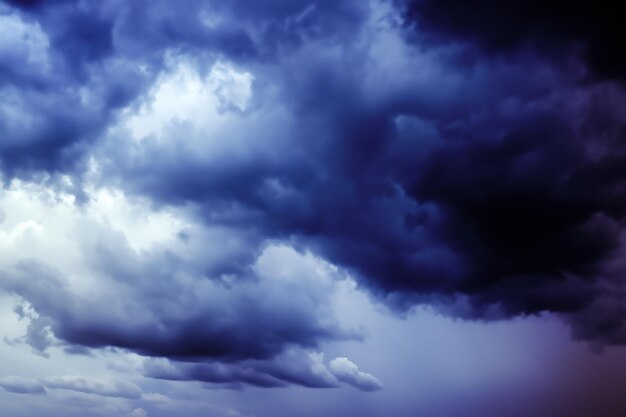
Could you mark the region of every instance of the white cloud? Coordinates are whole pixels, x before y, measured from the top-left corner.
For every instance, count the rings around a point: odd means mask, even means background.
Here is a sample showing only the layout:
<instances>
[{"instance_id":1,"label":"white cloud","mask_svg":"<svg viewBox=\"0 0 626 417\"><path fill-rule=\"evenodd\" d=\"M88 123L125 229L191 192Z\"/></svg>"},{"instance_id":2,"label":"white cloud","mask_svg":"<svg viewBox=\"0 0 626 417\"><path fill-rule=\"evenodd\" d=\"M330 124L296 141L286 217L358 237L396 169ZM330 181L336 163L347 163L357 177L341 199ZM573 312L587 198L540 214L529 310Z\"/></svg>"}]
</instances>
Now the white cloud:
<instances>
[{"instance_id":1,"label":"white cloud","mask_svg":"<svg viewBox=\"0 0 626 417\"><path fill-rule=\"evenodd\" d=\"M238 116L228 110L245 111L252 94L253 74L239 70L227 63L219 61L215 63L206 76L202 75L189 59L170 57L171 70L160 77L152 90L148 93L138 111L128 108L126 123L136 141L150 136L160 141L169 127L182 123L199 130L207 137L214 135L223 127L238 121Z\"/></svg>"},{"instance_id":2,"label":"white cloud","mask_svg":"<svg viewBox=\"0 0 626 417\"><path fill-rule=\"evenodd\" d=\"M382 383L373 375L359 370L357 366L346 357L338 357L330 362L329 367L330 370L335 377L341 381L351 385L359 389L366 391L374 391L382 388Z\"/></svg>"}]
</instances>

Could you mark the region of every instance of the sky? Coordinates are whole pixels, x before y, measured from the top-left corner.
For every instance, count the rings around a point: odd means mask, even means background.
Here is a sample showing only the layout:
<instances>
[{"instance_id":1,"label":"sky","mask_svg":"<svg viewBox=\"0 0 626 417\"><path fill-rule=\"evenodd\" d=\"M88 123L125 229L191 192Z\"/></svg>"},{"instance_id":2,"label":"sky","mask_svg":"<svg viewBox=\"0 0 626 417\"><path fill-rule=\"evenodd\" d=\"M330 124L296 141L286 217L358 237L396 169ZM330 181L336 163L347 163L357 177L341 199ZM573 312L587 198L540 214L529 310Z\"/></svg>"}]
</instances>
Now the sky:
<instances>
[{"instance_id":1,"label":"sky","mask_svg":"<svg viewBox=\"0 0 626 417\"><path fill-rule=\"evenodd\" d=\"M461 0L0 0L0 415L4 417L314 417L322 416L403 417L624 417L626 411L626 77L624 50L626 2L615 0L597 2Z\"/></svg>"}]
</instances>

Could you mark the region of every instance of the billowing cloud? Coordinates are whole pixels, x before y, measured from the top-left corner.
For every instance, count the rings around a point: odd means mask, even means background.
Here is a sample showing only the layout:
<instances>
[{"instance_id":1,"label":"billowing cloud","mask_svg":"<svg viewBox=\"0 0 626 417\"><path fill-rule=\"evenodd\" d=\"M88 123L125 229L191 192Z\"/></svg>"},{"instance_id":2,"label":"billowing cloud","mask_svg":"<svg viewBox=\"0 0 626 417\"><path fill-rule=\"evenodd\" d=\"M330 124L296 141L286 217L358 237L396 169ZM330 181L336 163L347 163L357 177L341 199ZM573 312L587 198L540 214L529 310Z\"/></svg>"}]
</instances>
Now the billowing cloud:
<instances>
[{"instance_id":1,"label":"billowing cloud","mask_svg":"<svg viewBox=\"0 0 626 417\"><path fill-rule=\"evenodd\" d=\"M0 48L0 71L2 75L0 110L5 121L0 126L0 134L4 139L0 148L1 169L7 177L29 177L38 172L74 172L91 146L113 121L121 109L131 103L161 71L165 54L170 51L193 51L208 62L223 56L242 61L269 59L284 47L295 47L312 37L351 33L351 27L364 19L366 7L362 2L268 2L260 7L250 7L246 2L232 2L227 6L205 1L194 0L174 9L169 2L115 2L108 4L88 4L72 0L51 2L5 1L0 6L4 30L8 33Z\"/></svg>"},{"instance_id":2,"label":"billowing cloud","mask_svg":"<svg viewBox=\"0 0 626 417\"><path fill-rule=\"evenodd\" d=\"M293 384L311 388L338 388L341 382L351 385L360 390L367 391L375 391L382 388L382 383L373 375L360 371L354 363L344 357L334 359L327 364L324 358L324 354L291 349L277 356L271 361L248 360L235 363L211 362L196 363L182 362L172 362L162 359L149 359L144 364L144 371L146 375L153 378L174 381L192 381L209 383L213 385L231 388L238 388L247 385L266 388L283 387Z\"/></svg>"},{"instance_id":3,"label":"billowing cloud","mask_svg":"<svg viewBox=\"0 0 626 417\"><path fill-rule=\"evenodd\" d=\"M29 300L37 311L51 320L50 326L56 337L71 343L93 348L112 346L129 349L144 355L186 358L220 357L227 358L261 358L274 355L290 344L315 347L319 341L351 338L356 335L340 328L332 319L332 313L324 300L326 291L332 288L322 281L319 286L314 276L310 282L300 275L297 282L292 277L256 276L219 276L213 279L202 275L186 275L175 257L168 265L168 252L159 252L148 258L136 257L118 245L113 253L107 253L106 243L99 241L101 251L108 256L107 261L113 269L110 277L100 277L100 286L106 281L115 291L100 290L97 294L79 294L56 272L36 263L22 262L4 273L4 287ZM159 283L157 288L145 277L151 277ZM144 270L141 265L150 265L159 269ZM134 313L132 318L125 316L129 311ZM144 298L138 299L138 294L144 293ZM147 295L143 292L152 287ZM157 257L166 262L157 262ZM115 245L124 243L118 240Z\"/></svg>"},{"instance_id":4,"label":"billowing cloud","mask_svg":"<svg viewBox=\"0 0 626 417\"><path fill-rule=\"evenodd\" d=\"M89 205L77 206L70 196L62 193L53 196L59 200L54 204L23 186L15 185L5 196L12 213L3 226L10 232L3 235L6 252L0 281L3 289L19 296L25 301L14 309L20 319L28 321L27 334L22 340L44 355L52 345L76 352L81 349L120 348L145 356L203 363L183 372L215 376L216 381L284 386L291 383L309 386L329 386L336 382L315 363L315 356L285 353L292 348L317 349L323 342L360 339L362 331L344 327L337 320L334 309L334 295L345 278L337 269L309 253L303 253L283 245L269 245L258 253L241 232L222 227L207 228L197 225L193 228L174 212L152 212L139 201L126 200L123 195L103 191L91 196ZM44 380L48 387L129 398L140 395L133 386L88 382L79 378L53 378ZM32 231L26 231L21 216L37 215L38 210L46 210L47 218ZM70 256L58 256L54 268L49 267L47 245ZM56 226L75 231L64 237L55 234ZM152 238L144 232L148 224L158 228ZM254 362L253 371L245 371L247 361ZM266 375L259 378L244 376L251 373ZM23 252L22 243L28 243L29 251ZM25 209L23 214L16 210L21 204Z\"/></svg>"},{"instance_id":5,"label":"billowing cloud","mask_svg":"<svg viewBox=\"0 0 626 417\"><path fill-rule=\"evenodd\" d=\"M347 358L343 357L339 357L331 361L329 365L330 370L340 381L344 382L364 391L375 391L382 388L382 383L373 375L359 370L357 366Z\"/></svg>"},{"instance_id":6,"label":"billowing cloud","mask_svg":"<svg viewBox=\"0 0 626 417\"><path fill-rule=\"evenodd\" d=\"M477 41L489 51L509 51L522 47L528 47L561 58L573 49L582 47L586 59L593 70L597 71L600 76L622 79L626 76L626 61L619 52L620 40L626 35L626 31L617 16L623 15L626 10L623 3L610 1L591 7L585 1L556 1L548 3L537 1L516 1L505 4L492 0L485 0L469 3L457 0L434 1L426 0L402 0L398 2L404 8L409 24L415 24L416 31L424 35L433 34L448 42L460 39Z\"/></svg>"},{"instance_id":7,"label":"billowing cloud","mask_svg":"<svg viewBox=\"0 0 626 417\"><path fill-rule=\"evenodd\" d=\"M620 140L626 125L625 96L620 86L611 82L583 83L587 64L572 53L567 62L542 59L542 55L517 50L505 58L480 52L472 45L408 40L405 26L394 24L394 10L382 8L370 11L375 22L363 26L360 33L331 41L320 35L296 50L287 50L262 65L250 63L236 71L254 75L249 108L245 113L210 111L211 123L201 124L193 110L131 144L124 123L111 132L98 150L102 182L113 182L164 205L193 205L205 224L219 224L252 232L257 246L271 240L288 240L351 272L359 281L400 309L428 301L459 317L504 317L548 311L567 314L583 311L602 291L604 270L621 249L620 236L626 205L621 193L624 155ZM195 63L189 80L208 95L212 72ZM171 60L168 72L188 71L189 58ZM158 97L145 97L146 103L158 104ZM167 76L157 91L169 83Z\"/></svg>"},{"instance_id":8,"label":"billowing cloud","mask_svg":"<svg viewBox=\"0 0 626 417\"><path fill-rule=\"evenodd\" d=\"M96 2L4 0L0 5L0 126L0 169L3 178L0 232L0 288L21 302L15 311L26 324L25 335L7 341L27 344L41 356L62 347L66 352L121 351L143 357L145 375L161 381L193 381L228 387L336 387L342 382L366 391L381 389L381 382L342 356L326 364L321 351L334 342L363 339L363 332L340 323L333 300L339 283L351 278L377 300L403 313L418 304L430 304L446 314L467 319L497 319L548 312L562 315L579 338L610 344L625 344L624 274L626 202L626 104L624 59L617 56L625 28L605 4L592 9L582 3L494 2L346 0L188 1L182 5L162 0ZM137 391L128 386L94 385L84 379L46 379L54 387L136 400ZM5 390L19 391L21 386L6 382ZM140 406L122 412L142 415Z\"/></svg>"},{"instance_id":9,"label":"billowing cloud","mask_svg":"<svg viewBox=\"0 0 626 417\"><path fill-rule=\"evenodd\" d=\"M338 381L328 370L325 363L323 354L296 350L292 349L281 354L269 361L249 360L232 363L210 362L197 363L171 362L164 360L149 360L145 363L144 368L146 375L152 378L175 381L195 381L209 383L231 388L236 388L248 385L260 387L283 387L293 384L313 388L332 388L338 386Z\"/></svg>"}]
</instances>

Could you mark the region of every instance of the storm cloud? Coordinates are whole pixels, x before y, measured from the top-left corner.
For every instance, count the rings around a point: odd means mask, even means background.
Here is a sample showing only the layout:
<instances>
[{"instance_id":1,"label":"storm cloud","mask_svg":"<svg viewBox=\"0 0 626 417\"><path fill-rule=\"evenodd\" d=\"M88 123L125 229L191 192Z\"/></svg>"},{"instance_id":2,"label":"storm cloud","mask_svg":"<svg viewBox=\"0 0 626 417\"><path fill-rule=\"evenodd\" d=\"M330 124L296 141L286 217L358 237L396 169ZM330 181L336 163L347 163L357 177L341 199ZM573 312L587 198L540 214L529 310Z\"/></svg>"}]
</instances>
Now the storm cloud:
<instances>
[{"instance_id":1,"label":"storm cloud","mask_svg":"<svg viewBox=\"0 0 626 417\"><path fill-rule=\"evenodd\" d=\"M63 1L3 1L0 8L0 162L6 195L15 195L15 207L30 196L50 220L44 225L8 219L7 242L20 247L0 267L0 287L25 303L16 312L30 323L22 340L43 356L54 346L70 351L121 350L145 357L144 375L158 380L203 382L231 388L301 386L326 389L345 383L367 392L383 388L381 382L342 356L326 364L320 352L325 344L365 338L362 329L347 328L336 318L334 294L352 278L377 301L402 314L423 303L456 318L490 320L549 312L564 316L576 337L602 344L626 344L623 303L626 205L626 65L619 52L625 29L619 18L624 3L606 2L594 7L581 3L418 1L189 1L179 5L164 0L95 2ZM92 386L77 380L48 380L46 386L132 398L141 394L125 388ZM39 390L6 382L5 390ZM55 244L33 246L42 233Z\"/></svg>"},{"instance_id":2,"label":"storm cloud","mask_svg":"<svg viewBox=\"0 0 626 417\"><path fill-rule=\"evenodd\" d=\"M502 317L546 311L562 313L579 312L592 303L604 285L603 268L617 256L626 200L622 197L624 156L623 138L626 120L623 89L610 81L589 82L586 59L573 52L564 59L553 60L531 47L507 50L506 58L479 50L473 43L432 43L413 36L392 10L356 35L316 36L298 50L286 50L261 66L233 67L235 72L249 69L254 78L246 113L227 112L223 124L207 128L194 113L179 115L161 130L142 136L124 152L126 129L111 135L101 153L106 179L117 178L129 191L149 195L162 204L193 204L205 222L233 225L254 231L260 239L288 239L351 271L363 284L401 310L417 302L454 303L460 298L468 301L468 308L443 308L463 317ZM207 89L214 72L193 69L193 61L180 56L172 65L192 65L192 80ZM144 100L157 104L160 86ZM169 69L162 85L177 77L175 70Z\"/></svg>"},{"instance_id":3,"label":"storm cloud","mask_svg":"<svg viewBox=\"0 0 626 417\"><path fill-rule=\"evenodd\" d=\"M284 352L277 356L271 361L248 360L235 363L206 362L200 363L170 362L163 360L148 360L144 365L145 374L153 378L175 381L196 381L216 384L234 389L248 385L266 388L284 387L293 384L311 388L338 388L341 381L364 391L374 391L379 389L383 386L374 376L359 371L357 367L345 358L334 359L327 365L324 360L324 354L291 349Z\"/></svg>"},{"instance_id":4,"label":"storm cloud","mask_svg":"<svg viewBox=\"0 0 626 417\"><path fill-rule=\"evenodd\" d=\"M600 77L614 78L623 81L626 76L626 62L620 52L622 39L626 34L622 21L626 9L623 3L618 1L604 1L592 6L586 1L559 1L547 3L539 1L516 1L505 4L497 1L485 0L470 3L454 0L447 1L410 0L399 3L404 10L408 25L415 25L416 31L422 34L429 34L442 41L452 41L459 39L478 41L488 52L506 52L522 47L528 47L562 59L573 49L582 49L583 55L593 71Z\"/></svg>"},{"instance_id":5,"label":"storm cloud","mask_svg":"<svg viewBox=\"0 0 626 417\"><path fill-rule=\"evenodd\" d=\"M90 348L118 347L134 351L142 355L188 360L211 358L233 360L253 358L264 359L275 356L288 346L316 348L321 341L356 339L360 337L358 330L344 329L334 321L330 298L333 292L333 278L323 273L309 272L305 268L322 268L312 257L305 258L286 248L267 249L258 261L259 275L252 271L244 277L224 275L212 278L202 275L202 271L186 270L174 253L160 252L138 256L120 240L108 242L99 239L94 244L100 258L97 278L100 288L96 293L82 292L77 281L68 281L61 274L34 261L19 263L9 270L3 271L2 287L19 295L29 302L39 315L46 318L44 330L50 331L63 342ZM285 272L277 271L269 264L278 258L287 264L289 256L296 265ZM39 351L44 351L49 345L41 345L38 340L27 336L26 341ZM40 324L40 317L32 322Z\"/></svg>"}]
</instances>

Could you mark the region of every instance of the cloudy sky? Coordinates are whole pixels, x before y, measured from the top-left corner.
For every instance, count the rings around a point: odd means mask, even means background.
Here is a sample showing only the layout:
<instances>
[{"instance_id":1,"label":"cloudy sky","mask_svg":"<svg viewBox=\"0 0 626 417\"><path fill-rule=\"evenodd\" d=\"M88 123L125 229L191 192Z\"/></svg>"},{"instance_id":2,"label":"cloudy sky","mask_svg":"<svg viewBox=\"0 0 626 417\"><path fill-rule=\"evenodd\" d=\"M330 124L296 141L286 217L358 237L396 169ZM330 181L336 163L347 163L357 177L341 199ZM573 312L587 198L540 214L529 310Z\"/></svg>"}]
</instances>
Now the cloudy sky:
<instances>
[{"instance_id":1,"label":"cloudy sky","mask_svg":"<svg viewBox=\"0 0 626 417\"><path fill-rule=\"evenodd\" d=\"M626 111L626 2L615 0L597 2L461 0L0 0L0 415L4 417L317 417L321 416L406 417L623 417L626 413Z\"/></svg>"}]
</instances>

